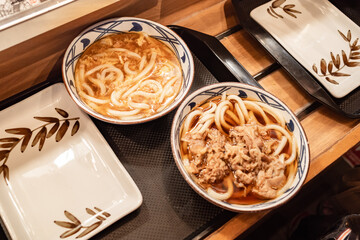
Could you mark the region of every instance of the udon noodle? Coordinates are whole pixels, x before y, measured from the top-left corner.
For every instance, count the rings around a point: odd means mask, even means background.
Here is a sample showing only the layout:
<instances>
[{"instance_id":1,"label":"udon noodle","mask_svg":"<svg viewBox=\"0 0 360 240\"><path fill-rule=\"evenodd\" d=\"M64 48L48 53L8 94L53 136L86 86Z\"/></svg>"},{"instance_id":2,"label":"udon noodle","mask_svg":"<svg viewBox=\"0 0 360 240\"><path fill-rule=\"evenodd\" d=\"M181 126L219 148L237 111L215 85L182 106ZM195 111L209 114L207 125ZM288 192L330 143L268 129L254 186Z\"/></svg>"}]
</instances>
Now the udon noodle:
<instances>
[{"instance_id":1,"label":"udon noodle","mask_svg":"<svg viewBox=\"0 0 360 240\"><path fill-rule=\"evenodd\" d=\"M109 35L95 42L82 54L77 63L75 71L75 78L76 88L82 100L90 107L103 115L123 120L136 119L147 117L162 111L173 102L180 90L183 81L181 67L177 58L173 51L160 41L143 33L122 33Z\"/></svg>"},{"instance_id":2,"label":"udon noodle","mask_svg":"<svg viewBox=\"0 0 360 240\"><path fill-rule=\"evenodd\" d=\"M275 109L264 103L247 99L243 99L236 95L229 95L225 94L214 98L196 107L188 114L183 123L180 136L180 146L183 164L194 180L214 198L236 204L252 204L276 198L290 187L296 174L298 152L295 137L286 127L284 117Z\"/></svg>"}]
</instances>

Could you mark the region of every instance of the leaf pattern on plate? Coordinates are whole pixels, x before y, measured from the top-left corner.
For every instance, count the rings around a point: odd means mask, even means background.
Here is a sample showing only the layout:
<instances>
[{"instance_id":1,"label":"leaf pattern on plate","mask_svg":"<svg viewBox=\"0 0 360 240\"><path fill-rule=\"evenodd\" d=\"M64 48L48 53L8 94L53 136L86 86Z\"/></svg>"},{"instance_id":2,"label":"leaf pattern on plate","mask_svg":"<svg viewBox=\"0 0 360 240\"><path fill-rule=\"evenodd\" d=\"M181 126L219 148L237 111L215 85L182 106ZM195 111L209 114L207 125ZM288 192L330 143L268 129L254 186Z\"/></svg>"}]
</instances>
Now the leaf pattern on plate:
<instances>
[{"instance_id":1,"label":"leaf pattern on plate","mask_svg":"<svg viewBox=\"0 0 360 240\"><path fill-rule=\"evenodd\" d=\"M320 61L320 72L318 71L318 67L314 63L312 68L315 73L320 77L324 77L327 81L333 84L338 85L339 83L332 78L337 77L347 77L352 75L341 71L348 67L360 67L360 62L355 60L360 60L360 45L358 45L359 38L356 38L352 43L352 34L349 29L346 35L339 30L337 31L343 39L347 42L350 50L349 54L346 54L345 50L341 50L341 54L336 54L336 57L331 50L330 55L331 61L330 59L328 63L323 57Z\"/></svg>"},{"instance_id":2,"label":"leaf pattern on plate","mask_svg":"<svg viewBox=\"0 0 360 240\"><path fill-rule=\"evenodd\" d=\"M46 139L56 134L55 140L58 142L62 140L65 135L69 127L71 122L75 122L72 127L71 136L74 136L78 131L80 127L79 117L72 118L68 118L69 114L64 110L59 108L55 108L56 112L63 118L49 117L43 117L35 116L34 119L44 122L44 124L32 130L31 129L22 127L18 128L5 129L6 133L14 135L19 135L19 137L10 137L0 138L0 175L2 174L7 185L8 184L10 175L9 167L6 164L9 158L10 154L17 145L20 144L20 150L23 154L27 148L30 142L31 142L31 147L38 145L38 150L41 151L45 145ZM36 136L31 140L31 139L33 135ZM50 129L48 132L48 126Z\"/></svg>"},{"instance_id":3,"label":"leaf pattern on plate","mask_svg":"<svg viewBox=\"0 0 360 240\"><path fill-rule=\"evenodd\" d=\"M75 238L77 239L85 236L99 227L103 222L104 221L111 216L111 214L104 211L97 207L94 207L95 211L89 208L84 209L90 216L94 216L98 221L95 222L87 226L82 224L80 220L77 218L71 213L65 210L64 215L72 222L62 221L56 221L55 219L54 223L59 226L71 230L68 230L64 232L60 235L60 238L66 238L78 233L81 229L85 229Z\"/></svg>"},{"instance_id":4,"label":"leaf pattern on plate","mask_svg":"<svg viewBox=\"0 0 360 240\"><path fill-rule=\"evenodd\" d=\"M278 9L282 9L283 12L294 18L297 18L296 14L301 14L301 12L293 8L297 7L294 5L296 4L287 4L283 6L283 4L287 1L285 0L276 0L271 3L271 4L267 9L268 14L273 17L276 18L284 18L284 16L278 13L277 10Z\"/></svg>"}]
</instances>

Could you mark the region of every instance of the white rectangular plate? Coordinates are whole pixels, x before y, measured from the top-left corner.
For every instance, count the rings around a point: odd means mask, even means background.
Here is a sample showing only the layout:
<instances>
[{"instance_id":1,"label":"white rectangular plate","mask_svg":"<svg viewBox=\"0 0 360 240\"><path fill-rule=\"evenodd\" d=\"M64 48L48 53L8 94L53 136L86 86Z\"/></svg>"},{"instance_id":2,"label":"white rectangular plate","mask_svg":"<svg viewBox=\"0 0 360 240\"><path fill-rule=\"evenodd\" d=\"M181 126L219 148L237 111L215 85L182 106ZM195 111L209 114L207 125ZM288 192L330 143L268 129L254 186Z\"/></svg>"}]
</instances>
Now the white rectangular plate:
<instances>
[{"instance_id":1,"label":"white rectangular plate","mask_svg":"<svg viewBox=\"0 0 360 240\"><path fill-rule=\"evenodd\" d=\"M256 8L250 13L251 17L265 29L302 65L336 98L340 98L345 96L360 85L360 41L357 40L360 36L360 28L327 0L273 0Z\"/></svg>"},{"instance_id":2,"label":"white rectangular plate","mask_svg":"<svg viewBox=\"0 0 360 240\"><path fill-rule=\"evenodd\" d=\"M141 193L106 141L88 116L81 111L68 95L63 84L59 83L51 86L32 96L0 112L0 213L4 223L12 239L26 240L30 239L43 240L65 239L87 239L94 235L141 205L142 201ZM56 130L52 136L48 135L52 130Z\"/></svg>"}]
</instances>

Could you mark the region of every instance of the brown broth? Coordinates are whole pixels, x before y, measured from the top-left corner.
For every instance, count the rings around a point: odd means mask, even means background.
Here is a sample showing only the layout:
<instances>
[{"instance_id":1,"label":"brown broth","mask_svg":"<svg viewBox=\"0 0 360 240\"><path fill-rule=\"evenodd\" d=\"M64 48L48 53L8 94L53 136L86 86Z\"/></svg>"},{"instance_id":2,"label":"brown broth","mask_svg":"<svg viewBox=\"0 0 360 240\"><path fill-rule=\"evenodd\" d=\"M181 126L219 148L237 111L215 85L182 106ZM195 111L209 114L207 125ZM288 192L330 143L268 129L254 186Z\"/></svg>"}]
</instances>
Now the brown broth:
<instances>
[{"instance_id":1,"label":"brown broth","mask_svg":"<svg viewBox=\"0 0 360 240\"><path fill-rule=\"evenodd\" d=\"M234 204L255 204L267 201L258 197L254 195L251 191L244 196L244 188L237 188L233 183L234 192L230 198L224 201ZM199 184L202 188L206 189L209 187L211 187L219 193L224 193L227 191L227 187L222 182L212 184ZM216 97L192 109L192 111L196 110L200 110L204 112L210 108L209 104L212 102L219 104L221 101L221 97ZM285 168L285 175L287 179L296 172L297 165L297 161L295 161L290 165ZM187 148L181 147L181 155L183 159L186 158L191 161L193 157L189 151L188 145ZM228 124L232 126L236 126L236 124L232 118L229 115L225 114L225 119ZM253 113L257 121L263 125L265 125L265 121L261 115L257 113ZM272 130L267 130L270 137L277 140L280 140L276 131ZM288 142L281 153L285 153L289 156L291 150ZM268 113L267 116L272 124L277 124L276 119ZM195 120L191 124L190 129L194 128L197 124L199 120L200 116L197 116ZM233 182L235 178L234 174L231 170L230 173L227 177L231 178ZM218 129L214 123L208 128L213 128ZM248 184L247 188L250 189L254 186ZM237 117L237 115L234 107L232 110ZM234 104L233 100L229 101ZM226 138L229 139L228 135L226 135ZM182 132L182 136L186 135ZM292 133L289 132L291 136ZM226 130L226 134L228 133Z\"/></svg>"},{"instance_id":2,"label":"brown broth","mask_svg":"<svg viewBox=\"0 0 360 240\"><path fill-rule=\"evenodd\" d=\"M76 75L75 79L76 87L83 101L85 102L96 111L106 116L115 117L108 113L108 109L120 111L130 111L136 109L135 104L140 103L148 104L149 108L140 108L139 115L149 116L171 104L171 103L181 89L183 79L181 72L181 67L177 57L171 49L160 41L156 39L141 33L121 33L109 35L97 41L90 46L86 50L79 59L75 68ZM160 100L159 88L156 84L160 84L163 89L173 78L178 78L171 86L173 94ZM147 80L152 80L158 82L155 84L139 85L133 92L142 92L138 95L134 94L130 96L125 96L126 90L136 85L140 81L144 82ZM136 81L137 75L141 73L151 61L151 57L154 52L157 53L153 67L140 79ZM111 96L114 91L122 92L117 100L123 105L119 105L112 101ZM84 79L80 77L83 67L85 73L99 66L104 66L104 67L90 74L84 76ZM102 101L109 101L106 103L102 104L89 100L89 98L83 97L85 94ZM117 70L106 70L105 64L115 67ZM106 91L104 91L99 80L105 85ZM124 76L122 80L119 80L121 75L118 71L122 72ZM146 58L146 62L142 61L142 57ZM172 101L166 102L171 97ZM90 89L84 85L90 86ZM128 67L124 66L128 63ZM147 93L144 96L143 92Z\"/></svg>"}]
</instances>

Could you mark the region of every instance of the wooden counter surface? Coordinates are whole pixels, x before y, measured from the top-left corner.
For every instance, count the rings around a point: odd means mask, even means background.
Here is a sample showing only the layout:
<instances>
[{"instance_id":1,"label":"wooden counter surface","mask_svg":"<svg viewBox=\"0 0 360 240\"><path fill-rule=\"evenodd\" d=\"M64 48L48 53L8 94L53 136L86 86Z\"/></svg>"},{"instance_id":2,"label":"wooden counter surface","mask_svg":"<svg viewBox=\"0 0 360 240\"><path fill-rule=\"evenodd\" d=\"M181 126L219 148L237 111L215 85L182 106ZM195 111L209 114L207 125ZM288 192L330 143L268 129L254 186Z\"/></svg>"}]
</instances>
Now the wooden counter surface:
<instances>
[{"instance_id":1,"label":"wooden counter surface","mask_svg":"<svg viewBox=\"0 0 360 240\"><path fill-rule=\"evenodd\" d=\"M87 15L48 32L42 33L40 37L35 36L31 39L4 50L0 52L0 83L3 87L8 80L14 83L10 88L0 88L0 101L18 92L46 79L55 67L59 67L59 60L68 44L83 27L106 17L125 16L121 4L113 3L111 8L101 9L92 14ZM321 172L360 140L360 120L349 119L328 109L324 105L314 109L300 119L307 135L310 147L311 163L307 182ZM142 17L157 21L166 25L170 24L183 26L212 35L217 35L231 29L239 24L231 2L226 0L207 0L199 1L193 0L177 1L173 0L169 1L150 1L149 8L140 12L132 11L132 16ZM259 43L243 30L239 30L221 39L222 43L251 74L255 75L274 63L273 58L263 49ZM286 72L280 68L260 79L260 84L267 90L281 99L296 113L305 109L314 101L291 78ZM207 237L207 239L233 239L240 235L270 212L265 211L256 213L238 214L224 225ZM60 40L53 39L62 31L64 37ZM33 49L34 42L44 44ZM120 9L114 10L114 6Z\"/></svg>"}]
</instances>

